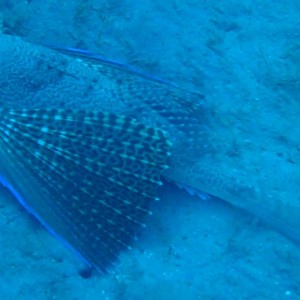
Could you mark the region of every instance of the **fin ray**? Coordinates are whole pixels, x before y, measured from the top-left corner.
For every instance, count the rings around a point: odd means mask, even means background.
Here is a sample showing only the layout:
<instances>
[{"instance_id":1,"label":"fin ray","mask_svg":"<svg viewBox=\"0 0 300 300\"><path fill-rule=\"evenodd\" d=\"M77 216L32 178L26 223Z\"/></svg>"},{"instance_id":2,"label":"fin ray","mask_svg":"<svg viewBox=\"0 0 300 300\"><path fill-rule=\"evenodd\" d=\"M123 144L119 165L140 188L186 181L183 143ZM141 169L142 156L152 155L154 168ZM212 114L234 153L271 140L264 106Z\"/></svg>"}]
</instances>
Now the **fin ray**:
<instances>
[{"instance_id":1,"label":"fin ray","mask_svg":"<svg viewBox=\"0 0 300 300\"><path fill-rule=\"evenodd\" d=\"M74 248L93 266L103 271L117 258L120 251L129 246L137 228L143 225L143 219L149 212L149 203L156 198L156 192L160 184L160 174L166 169L169 144L161 131L144 126L129 118L107 113L96 113L85 111L42 109L23 110L1 109L0 114L0 137L9 158L13 152L16 162L17 169L25 168L34 175L38 184L37 200L41 202L37 208L35 202L26 196L21 187L16 187L32 209L48 224ZM60 220L60 224L55 224L54 220Z\"/></svg>"}]
</instances>

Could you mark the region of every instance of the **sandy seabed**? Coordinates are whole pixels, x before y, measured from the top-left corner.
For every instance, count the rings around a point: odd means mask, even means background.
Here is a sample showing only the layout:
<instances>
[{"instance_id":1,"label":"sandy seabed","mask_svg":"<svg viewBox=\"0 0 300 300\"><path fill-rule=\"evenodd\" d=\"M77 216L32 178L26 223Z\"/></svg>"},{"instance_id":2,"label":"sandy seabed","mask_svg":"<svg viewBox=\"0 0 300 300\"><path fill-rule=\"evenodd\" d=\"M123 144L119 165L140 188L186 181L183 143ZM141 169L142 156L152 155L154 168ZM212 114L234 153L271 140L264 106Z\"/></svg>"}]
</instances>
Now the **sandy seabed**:
<instances>
[{"instance_id":1,"label":"sandy seabed","mask_svg":"<svg viewBox=\"0 0 300 300\"><path fill-rule=\"evenodd\" d=\"M125 62L176 83L187 89L204 93L216 114L224 115L224 125L231 121L227 116L240 117L244 124L263 124L290 137L287 142L295 141L282 149L277 144L269 145L274 151L278 160L266 156L263 166L277 169L278 174L266 178L264 185L267 194L274 186L281 184L282 174L292 174L286 185L284 200L296 209L294 225L300 215L299 194L300 173L298 116L300 112L300 57L299 30L300 3L296 1L227 1L220 5L218 1L166 1L150 0L139 2L130 0L120 1L47 1L41 5L39 1L8 1L0 2L3 24L2 31L22 36L27 40L43 44L78 47L102 53L113 59ZM161 201L153 206L153 215L147 222L147 228L138 237L132 250L122 254L119 261L107 275L94 275L84 280L78 273L83 267L78 259L45 231L3 188L0 192L0 226L1 230L0 257L0 299L134 299L300 299L300 255L299 244L276 231L254 214L248 213L228 203L215 198L205 201L167 183L162 192ZM256 161L250 150L241 156L255 165ZM241 157L236 155L236 165L242 164ZM244 128L237 128L235 134L240 135ZM257 135L258 144L264 138ZM275 160L278 167L273 166Z\"/></svg>"}]
</instances>

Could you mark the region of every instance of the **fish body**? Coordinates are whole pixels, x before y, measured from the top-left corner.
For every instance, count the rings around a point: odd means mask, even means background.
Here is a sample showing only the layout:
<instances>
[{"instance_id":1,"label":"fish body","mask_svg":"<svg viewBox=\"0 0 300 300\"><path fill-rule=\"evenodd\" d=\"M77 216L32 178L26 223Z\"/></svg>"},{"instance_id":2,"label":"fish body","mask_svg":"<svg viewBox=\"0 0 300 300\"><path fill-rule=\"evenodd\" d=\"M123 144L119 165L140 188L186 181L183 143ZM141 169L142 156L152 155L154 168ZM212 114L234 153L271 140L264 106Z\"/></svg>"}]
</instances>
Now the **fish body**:
<instances>
[{"instance_id":1,"label":"fish body","mask_svg":"<svg viewBox=\"0 0 300 300\"><path fill-rule=\"evenodd\" d=\"M190 93L184 90L179 89L171 85L142 77L133 72L126 72L123 67L121 71L115 64L101 63L94 64L80 58L70 57L44 47L27 43L21 39L13 36L1 35L0 63L2 67L0 79L1 90L0 107L4 108L25 109L77 109L106 112L118 114L133 118L146 125L162 129L173 145L172 159L171 164L175 165L179 162L184 164L191 159L209 151L207 144L208 119L203 106L203 95Z\"/></svg>"},{"instance_id":2,"label":"fish body","mask_svg":"<svg viewBox=\"0 0 300 300\"><path fill-rule=\"evenodd\" d=\"M125 116L152 128L160 128L172 144L169 162L169 168L162 171L165 178L185 187L190 191L195 190L195 194L201 191L221 198L233 205L242 208L255 214L272 224L292 238L300 241L300 236L297 228L299 212L294 210L292 218L290 212L290 206L283 202L279 202L274 205L274 200L270 199L268 192L264 190L262 185L249 176L248 166L242 166L238 170L231 165L230 156L226 161L223 156L218 156L218 151L226 146L226 139L214 136L214 130L219 124L206 109L202 95L193 94L170 85L125 70L113 64L99 62L94 64L89 60L67 56L56 51L39 46L30 44L17 37L2 35L0 39L0 64L1 68L0 85L0 108L18 110L27 109L79 110L105 113ZM0 176L2 171L0 165Z\"/></svg>"},{"instance_id":3,"label":"fish body","mask_svg":"<svg viewBox=\"0 0 300 300\"><path fill-rule=\"evenodd\" d=\"M187 109L182 109L181 99L171 94L169 106L175 113L169 113L161 103L162 98L156 97L165 91L157 81L151 81L157 90L157 96L144 82L144 78L122 72L118 69L105 65L95 65L62 55L54 51L41 47L34 47L13 36L2 36L0 53L1 75L0 169L1 182L10 189L17 199L51 232L81 255L86 262L104 272L121 250L130 246L130 242L136 230L143 225L143 217L149 213L149 203L156 198L156 191L161 184L160 175L167 168L168 146L171 130L168 134L155 128L167 128L171 126L177 136L185 134L190 137L187 145L194 134L189 132L197 118L190 117L191 103L187 103ZM84 122L76 121L82 113L92 120L89 127L96 127L96 133L91 137ZM187 117L192 122L177 128L178 122L182 123ZM91 143L93 147L94 157L85 150ZM87 169L80 169L78 165L87 166L90 159L92 166ZM112 132L103 137L103 129L107 128ZM82 153L74 157L75 149L81 149ZM105 114L99 121L94 114ZM121 128L116 135L116 122ZM137 125L127 120L137 120ZM102 153L102 158L97 157L96 153ZM122 122L126 123L128 127L123 128ZM146 132L144 143L142 132ZM132 92L136 96L132 102ZM77 160L78 164L69 164ZM102 170L100 175L95 171Z\"/></svg>"}]
</instances>

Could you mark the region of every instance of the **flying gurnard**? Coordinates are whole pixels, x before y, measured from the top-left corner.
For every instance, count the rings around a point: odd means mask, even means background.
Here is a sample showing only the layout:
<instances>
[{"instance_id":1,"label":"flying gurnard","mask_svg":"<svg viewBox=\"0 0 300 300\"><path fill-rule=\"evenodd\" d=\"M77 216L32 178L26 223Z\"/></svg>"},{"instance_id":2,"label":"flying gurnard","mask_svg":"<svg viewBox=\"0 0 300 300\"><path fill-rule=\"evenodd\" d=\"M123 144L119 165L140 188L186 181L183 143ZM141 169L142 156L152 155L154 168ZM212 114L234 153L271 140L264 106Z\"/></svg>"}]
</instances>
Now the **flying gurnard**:
<instances>
[{"instance_id":1,"label":"flying gurnard","mask_svg":"<svg viewBox=\"0 0 300 300\"><path fill-rule=\"evenodd\" d=\"M149 203L157 198L157 189L162 185L161 176L194 194L202 196L201 191L219 197L232 204L257 214L295 238L299 235L293 231L294 220L283 227L285 215L272 210L255 185L241 176L227 172L221 157L215 156L221 144L217 144L213 132L214 124L212 114L207 110L203 95L191 93L159 80L125 68L112 62L94 61L90 58L78 57L40 46L28 43L17 37L6 35L0 35L0 180L14 195L25 208L31 213L52 233L75 251L91 266L103 271L115 260L122 249L129 247L136 231L143 223L145 215L150 214Z\"/></svg>"}]
</instances>

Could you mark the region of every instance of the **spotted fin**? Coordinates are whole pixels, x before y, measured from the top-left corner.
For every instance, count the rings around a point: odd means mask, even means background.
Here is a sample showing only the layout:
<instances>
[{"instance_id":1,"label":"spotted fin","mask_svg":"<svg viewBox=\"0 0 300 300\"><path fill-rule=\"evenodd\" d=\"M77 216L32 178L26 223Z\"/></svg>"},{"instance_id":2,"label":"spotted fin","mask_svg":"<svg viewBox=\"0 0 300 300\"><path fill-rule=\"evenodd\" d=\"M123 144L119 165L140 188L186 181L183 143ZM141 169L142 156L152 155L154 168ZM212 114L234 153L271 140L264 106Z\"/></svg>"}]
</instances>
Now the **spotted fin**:
<instances>
[{"instance_id":1,"label":"spotted fin","mask_svg":"<svg viewBox=\"0 0 300 300\"><path fill-rule=\"evenodd\" d=\"M190 92L178 87L174 84L135 68L127 64L121 63L107 58L99 54L80 49L50 46L50 48L67 55L77 57L81 62L97 72L97 77L94 79L96 83L102 78L107 78L116 83L113 92L114 97L120 97L120 101L125 103L130 107L130 111L126 114L138 115L142 119L147 119L149 116L149 111L151 111L151 121L155 120L155 124L164 129L169 134L169 138L174 142L173 138L174 134L183 134L184 138L192 140L197 144L203 142L203 131L207 131L202 124L206 124L204 108L203 105L204 95L197 93Z\"/></svg>"},{"instance_id":2,"label":"spotted fin","mask_svg":"<svg viewBox=\"0 0 300 300\"><path fill-rule=\"evenodd\" d=\"M16 196L23 205L33 214L53 233L79 254L89 265L103 271L116 260L120 251L129 247L136 230L143 225L144 216L150 214L149 203L156 198L157 188L161 185L160 175L167 167L167 157L169 153L169 144L164 135L160 130L144 126L132 119L108 113L52 109L26 110L1 109L0 114L0 179Z\"/></svg>"}]
</instances>

